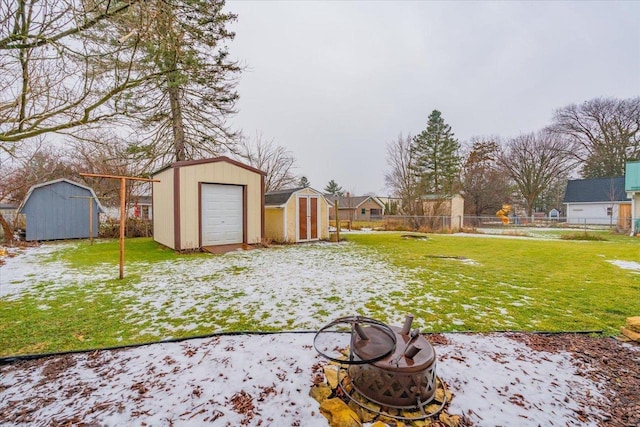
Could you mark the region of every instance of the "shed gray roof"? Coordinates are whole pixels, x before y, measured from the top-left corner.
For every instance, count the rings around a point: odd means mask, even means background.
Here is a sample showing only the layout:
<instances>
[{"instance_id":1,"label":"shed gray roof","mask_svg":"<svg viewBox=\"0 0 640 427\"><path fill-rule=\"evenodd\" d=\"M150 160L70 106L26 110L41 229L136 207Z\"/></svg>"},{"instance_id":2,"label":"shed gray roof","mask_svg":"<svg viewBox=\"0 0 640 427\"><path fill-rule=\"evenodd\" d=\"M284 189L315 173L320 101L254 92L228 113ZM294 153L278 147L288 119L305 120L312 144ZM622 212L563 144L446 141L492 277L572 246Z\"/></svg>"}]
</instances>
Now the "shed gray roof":
<instances>
[{"instance_id":1,"label":"shed gray roof","mask_svg":"<svg viewBox=\"0 0 640 427\"><path fill-rule=\"evenodd\" d=\"M286 189L265 193L265 206L281 206L287 203L291 196L297 192L303 190L309 190L317 194L318 196L326 198L327 197L315 189L308 187L298 187L296 188Z\"/></svg>"},{"instance_id":2,"label":"shed gray roof","mask_svg":"<svg viewBox=\"0 0 640 427\"><path fill-rule=\"evenodd\" d=\"M563 203L578 203L601 202L624 201L628 201L625 190L625 181L624 177L613 177L611 178L598 178L590 179L568 180L567 187Z\"/></svg>"},{"instance_id":3,"label":"shed gray roof","mask_svg":"<svg viewBox=\"0 0 640 427\"><path fill-rule=\"evenodd\" d=\"M52 185L61 182L65 182L71 185L79 187L86 190L90 192L91 196L96 202L97 207L99 213L104 213L104 209L102 205L96 195L93 189L84 185L75 182L65 178L62 178L31 186L25 198L19 206L18 211L22 211L28 200L31 196L33 192L39 188Z\"/></svg>"},{"instance_id":4,"label":"shed gray roof","mask_svg":"<svg viewBox=\"0 0 640 427\"><path fill-rule=\"evenodd\" d=\"M265 206L280 206L284 204L288 201L292 194L296 192L305 188L306 187L297 187L299 188L286 189L265 193Z\"/></svg>"}]
</instances>

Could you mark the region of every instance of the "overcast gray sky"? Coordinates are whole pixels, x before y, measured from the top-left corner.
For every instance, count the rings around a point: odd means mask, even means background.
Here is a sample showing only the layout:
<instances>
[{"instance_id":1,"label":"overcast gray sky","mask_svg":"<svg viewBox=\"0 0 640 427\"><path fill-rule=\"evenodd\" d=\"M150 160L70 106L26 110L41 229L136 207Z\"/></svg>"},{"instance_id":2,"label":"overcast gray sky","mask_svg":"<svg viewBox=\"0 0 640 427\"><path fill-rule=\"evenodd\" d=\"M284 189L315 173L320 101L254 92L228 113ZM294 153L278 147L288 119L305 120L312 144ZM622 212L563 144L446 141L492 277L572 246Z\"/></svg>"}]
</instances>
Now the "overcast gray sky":
<instances>
[{"instance_id":1,"label":"overcast gray sky","mask_svg":"<svg viewBox=\"0 0 640 427\"><path fill-rule=\"evenodd\" d=\"M230 46L230 54L248 67L241 77L238 88L241 98L232 124L253 138L257 132L290 150L296 159L296 174L307 176L313 188L321 191L332 178L346 190L358 195L370 192L385 196L386 145L401 133L414 135L426 128L428 114L437 108L462 143L474 136L497 135L505 138L540 129L549 123L555 109L601 96L627 98L640 95L640 2L528 2L314 1L228 1L226 9L238 14L238 21L232 27L237 37Z\"/></svg>"}]
</instances>

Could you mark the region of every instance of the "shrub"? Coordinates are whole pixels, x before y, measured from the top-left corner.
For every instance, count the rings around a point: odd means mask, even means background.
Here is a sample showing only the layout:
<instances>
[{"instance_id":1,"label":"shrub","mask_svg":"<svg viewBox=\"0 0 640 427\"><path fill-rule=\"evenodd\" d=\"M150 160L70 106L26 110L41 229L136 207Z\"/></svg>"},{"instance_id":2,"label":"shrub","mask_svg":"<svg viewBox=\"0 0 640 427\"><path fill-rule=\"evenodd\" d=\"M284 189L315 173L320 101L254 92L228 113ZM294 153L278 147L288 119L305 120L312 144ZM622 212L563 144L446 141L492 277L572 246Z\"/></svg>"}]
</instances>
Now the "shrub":
<instances>
[{"instance_id":1,"label":"shrub","mask_svg":"<svg viewBox=\"0 0 640 427\"><path fill-rule=\"evenodd\" d=\"M130 218L126 220L125 235L127 237L149 237L153 236L152 221L138 218ZM99 237L106 238L118 238L120 235L120 223L116 220L108 219L108 220L100 224L99 231Z\"/></svg>"}]
</instances>

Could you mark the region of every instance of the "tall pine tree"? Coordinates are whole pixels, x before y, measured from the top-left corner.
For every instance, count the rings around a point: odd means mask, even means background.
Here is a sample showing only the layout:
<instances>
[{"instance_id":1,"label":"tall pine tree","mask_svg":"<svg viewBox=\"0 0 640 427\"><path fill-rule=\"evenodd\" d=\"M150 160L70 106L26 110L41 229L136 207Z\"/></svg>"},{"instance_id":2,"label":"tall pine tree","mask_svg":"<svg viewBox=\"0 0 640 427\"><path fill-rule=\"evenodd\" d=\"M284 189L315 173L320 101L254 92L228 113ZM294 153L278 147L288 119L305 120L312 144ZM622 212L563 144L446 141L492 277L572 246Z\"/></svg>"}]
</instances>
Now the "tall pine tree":
<instances>
[{"instance_id":1,"label":"tall pine tree","mask_svg":"<svg viewBox=\"0 0 640 427\"><path fill-rule=\"evenodd\" d=\"M458 181L460 166L459 148L460 144L455 138L450 126L446 124L439 110L433 110L428 119L427 128L413 138L412 149L415 160L413 168L418 186L418 193L423 195L430 194L443 195L452 194Z\"/></svg>"},{"instance_id":2,"label":"tall pine tree","mask_svg":"<svg viewBox=\"0 0 640 427\"><path fill-rule=\"evenodd\" d=\"M332 178L324 189L325 193L328 194L339 196L344 196L344 192L343 187L339 186Z\"/></svg>"}]
</instances>

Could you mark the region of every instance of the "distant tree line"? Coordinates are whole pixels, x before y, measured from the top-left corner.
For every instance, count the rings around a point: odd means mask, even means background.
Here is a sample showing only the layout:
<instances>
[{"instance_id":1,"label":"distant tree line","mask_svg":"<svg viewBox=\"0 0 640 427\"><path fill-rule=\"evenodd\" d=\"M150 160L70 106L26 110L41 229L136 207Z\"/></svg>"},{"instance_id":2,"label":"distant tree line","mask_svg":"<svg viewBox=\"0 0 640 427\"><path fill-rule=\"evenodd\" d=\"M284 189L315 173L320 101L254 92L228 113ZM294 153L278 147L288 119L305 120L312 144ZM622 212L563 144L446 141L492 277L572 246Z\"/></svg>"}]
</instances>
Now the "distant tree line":
<instances>
[{"instance_id":1,"label":"distant tree line","mask_svg":"<svg viewBox=\"0 0 640 427\"><path fill-rule=\"evenodd\" d=\"M542 130L507 138L497 136L475 137L461 145L455 138L450 126L445 123L440 112L435 109L429 117L426 129L416 136L401 136L387 144L387 172L384 180L394 194L403 200L402 206L407 214L418 214L419 200L428 195L443 198L460 192L465 199L465 212L472 215L492 215L506 203L521 202L529 217L537 210L547 211L553 208L560 208L567 180L571 178L593 178L623 176L626 161L640 159L640 97L626 99L598 98L556 109L551 124Z\"/></svg>"},{"instance_id":2,"label":"distant tree line","mask_svg":"<svg viewBox=\"0 0 640 427\"><path fill-rule=\"evenodd\" d=\"M171 162L226 154L267 172L266 187L269 192L293 185L310 186L308 178L294 175L295 160L291 152L258 134L253 140L230 128L227 119L234 114L238 97L236 86L243 67L230 58L227 45L236 35L227 28L238 17L225 10L225 0L58 0L50 3L37 0L0 0L0 177L0 202L19 203L31 185L52 179L73 176L82 183L79 172L141 176ZM582 177L622 176L626 160L640 158L640 97L625 99L599 98L557 109L550 125L543 130L510 138L476 137L461 145L439 111L434 110L428 118L426 128L417 135L401 136L387 145L387 186L408 205L427 195L464 194L469 214L491 213L513 198L522 199L530 215L535 209L558 206L564 181L576 170ZM83 183L93 187L106 204L119 204L116 183L90 178ZM325 191L340 195L343 188L330 181ZM0 212L0 224L8 237L10 226Z\"/></svg>"}]
</instances>

